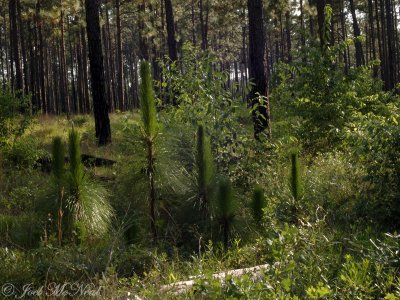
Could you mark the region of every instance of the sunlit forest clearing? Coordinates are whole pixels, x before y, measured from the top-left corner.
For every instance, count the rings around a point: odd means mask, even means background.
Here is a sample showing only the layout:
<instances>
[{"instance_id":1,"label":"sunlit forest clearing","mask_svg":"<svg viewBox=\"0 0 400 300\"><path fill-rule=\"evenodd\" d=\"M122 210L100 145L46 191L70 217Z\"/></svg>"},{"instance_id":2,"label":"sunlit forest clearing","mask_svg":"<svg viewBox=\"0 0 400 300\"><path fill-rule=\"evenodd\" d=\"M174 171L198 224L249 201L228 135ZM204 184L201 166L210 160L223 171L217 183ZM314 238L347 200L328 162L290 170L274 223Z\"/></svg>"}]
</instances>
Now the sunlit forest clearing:
<instances>
[{"instance_id":1,"label":"sunlit forest clearing","mask_svg":"<svg viewBox=\"0 0 400 300\"><path fill-rule=\"evenodd\" d=\"M47 299L400 299L400 104L399 89L400 75L399 2L393 0L249 1L180 0L146 1L0 0L0 299Z\"/></svg>"}]
</instances>

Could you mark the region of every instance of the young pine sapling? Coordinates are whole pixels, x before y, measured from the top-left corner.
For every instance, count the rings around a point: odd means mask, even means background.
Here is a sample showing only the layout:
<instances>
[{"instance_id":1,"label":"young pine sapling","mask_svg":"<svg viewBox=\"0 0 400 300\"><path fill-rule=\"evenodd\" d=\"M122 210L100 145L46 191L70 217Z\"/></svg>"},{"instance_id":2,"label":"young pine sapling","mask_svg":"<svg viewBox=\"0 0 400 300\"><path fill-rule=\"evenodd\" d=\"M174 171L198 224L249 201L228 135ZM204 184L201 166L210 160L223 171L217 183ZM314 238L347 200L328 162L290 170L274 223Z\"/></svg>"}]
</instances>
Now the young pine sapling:
<instances>
[{"instance_id":1,"label":"young pine sapling","mask_svg":"<svg viewBox=\"0 0 400 300\"><path fill-rule=\"evenodd\" d=\"M54 184L56 189L57 197L57 235L59 246L61 246L63 235L63 217L65 212L67 208L64 202L65 174L65 151L63 142L61 137L54 137L52 144L52 168Z\"/></svg>"},{"instance_id":2,"label":"young pine sapling","mask_svg":"<svg viewBox=\"0 0 400 300\"><path fill-rule=\"evenodd\" d=\"M109 228L113 214L113 210L107 199L107 194L105 189L93 181L87 176L85 176L84 168L81 160L80 139L78 134L73 128L69 134L69 141L68 146L70 163L68 189L69 187L68 202L68 206L71 213L69 222L74 228L79 230L79 239L82 240L87 237L100 236L106 233Z\"/></svg>"},{"instance_id":3,"label":"young pine sapling","mask_svg":"<svg viewBox=\"0 0 400 300\"><path fill-rule=\"evenodd\" d=\"M157 127L158 127L156 115L156 106L153 85L149 62L143 61L140 66L140 75L141 79L140 88L140 103L142 122L144 137L147 149L147 174L149 182L149 206L150 224L153 240L157 240L156 215L156 209L155 205L156 200L155 181L155 164L154 166L155 158L154 142L157 135Z\"/></svg>"},{"instance_id":4,"label":"young pine sapling","mask_svg":"<svg viewBox=\"0 0 400 300\"><path fill-rule=\"evenodd\" d=\"M224 179L220 181L219 185L217 203L217 212L222 226L223 236L224 249L227 250L231 233L233 223L237 206L236 200L234 197L231 183L228 179Z\"/></svg>"},{"instance_id":5,"label":"young pine sapling","mask_svg":"<svg viewBox=\"0 0 400 300\"><path fill-rule=\"evenodd\" d=\"M197 131L196 156L196 163L198 174L198 189L200 204L200 208L203 214L206 219L209 214L210 188L213 177L214 168L213 167L213 162L210 144L209 140L206 135L203 125L199 125Z\"/></svg>"},{"instance_id":6,"label":"young pine sapling","mask_svg":"<svg viewBox=\"0 0 400 300\"><path fill-rule=\"evenodd\" d=\"M298 152L298 149L293 149L290 154L291 160L291 166L290 183L291 191L294 203L292 205L292 213L294 218L296 219L297 217L297 208L299 204L299 202L303 194L303 187L301 179L300 170L300 164Z\"/></svg>"},{"instance_id":7,"label":"young pine sapling","mask_svg":"<svg viewBox=\"0 0 400 300\"><path fill-rule=\"evenodd\" d=\"M264 192L262 188L258 186L254 189L253 194L251 209L252 209L253 218L257 225L261 224L264 215L264 211L263 211L266 205L266 201L264 196Z\"/></svg>"}]
</instances>

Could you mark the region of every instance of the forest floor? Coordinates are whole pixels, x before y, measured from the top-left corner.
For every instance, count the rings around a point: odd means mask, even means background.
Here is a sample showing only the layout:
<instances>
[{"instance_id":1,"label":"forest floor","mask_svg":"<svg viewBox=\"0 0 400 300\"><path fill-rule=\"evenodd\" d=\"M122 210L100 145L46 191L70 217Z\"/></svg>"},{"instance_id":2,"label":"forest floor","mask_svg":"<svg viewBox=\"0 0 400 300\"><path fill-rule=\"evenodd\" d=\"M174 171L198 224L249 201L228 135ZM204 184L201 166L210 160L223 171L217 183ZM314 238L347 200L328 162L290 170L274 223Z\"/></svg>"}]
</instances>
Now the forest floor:
<instances>
[{"instance_id":1,"label":"forest floor","mask_svg":"<svg viewBox=\"0 0 400 300\"><path fill-rule=\"evenodd\" d=\"M400 299L399 254L400 238L396 232L388 232L367 221L353 221L355 200L363 183L364 169L350 163L346 154L335 152L303 159L305 195L297 209L298 221L292 221L290 213L291 203L288 182L290 166L286 151L288 146L284 145L282 153L271 157L269 165L265 165L265 174L274 174L265 183L268 202L263 223L254 223L250 211L251 188L243 184L242 169L232 169L238 173L235 190L241 206L234 219L229 249L223 248L219 221L213 221L212 241L203 240L195 224L185 223L187 208L181 205L182 212L167 206L160 200L160 218L169 219L162 209L169 208L172 221L160 221L159 228L165 230L164 236L155 245L149 236L147 215L136 223L131 237L124 220L130 200L137 197L138 201L132 203L134 214L145 207L141 182L132 170L143 176L143 170L138 164L142 146L140 140L140 115L135 113L110 114L113 143L104 147L97 147L94 135L94 125L91 116L58 117L42 116L34 118L23 135L19 136L9 148L5 147L0 158L2 165L0 176L0 255L5 267L0 269L0 283L12 282L16 287L33 281L36 287L51 282L85 282L101 288L101 298L114 299L363 299ZM35 206L42 198L51 182L51 174L42 171L37 162L44 157L51 157L52 138L59 135L66 143L72 125L80 134L82 154L115 161L115 165L87 167L85 172L107 189L117 217L111 234L99 241L59 247L51 235L47 236L46 223L39 219ZM193 180L186 165L182 174L171 172L180 164L171 158L164 163L168 176L157 181L160 192L174 200L167 205L184 203L193 198L188 187ZM173 131L179 137L171 141L181 147L187 141L193 141L193 134L189 128L186 138L181 127ZM158 149L159 162L172 153L176 156L167 143ZM233 166L246 166L252 158L246 157ZM177 231L175 227L180 222L188 227ZM277 133L274 138L284 140L284 127L280 137ZM161 138L167 139L169 133L163 129ZM167 188L171 180L174 184L173 189ZM238 270L239 276L229 270ZM164 169L160 163L159 172Z\"/></svg>"}]
</instances>

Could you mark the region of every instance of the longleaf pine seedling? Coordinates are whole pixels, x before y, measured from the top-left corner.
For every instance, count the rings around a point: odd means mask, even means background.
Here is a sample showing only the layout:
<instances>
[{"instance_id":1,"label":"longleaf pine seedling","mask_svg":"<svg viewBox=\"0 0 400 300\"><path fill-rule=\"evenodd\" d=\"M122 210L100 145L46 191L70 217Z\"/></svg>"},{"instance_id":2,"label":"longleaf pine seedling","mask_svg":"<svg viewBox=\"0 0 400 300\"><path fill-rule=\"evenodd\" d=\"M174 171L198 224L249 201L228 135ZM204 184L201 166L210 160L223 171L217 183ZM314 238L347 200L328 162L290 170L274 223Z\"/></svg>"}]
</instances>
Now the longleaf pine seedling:
<instances>
[{"instance_id":1,"label":"longleaf pine seedling","mask_svg":"<svg viewBox=\"0 0 400 300\"><path fill-rule=\"evenodd\" d=\"M299 159L298 150L294 148L291 152L291 175L290 179L291 185L291 192L293 197L296 202L301 198L303 192L303 188L301 179L300 170L300 163Z\"/></svg>"},{"instance_id":2,"label":"longleaf pine seedling","mask_svg":"<svg viewBox=\"0 0 400 300\"><path fill-rule=\"evenodd\" d=\"M157 126L156 109L155 98L149 62L143 61L140 66L140 75L141 79L140 88L140 100L142 123L147 150L147 174L149 182L149 204L150 226L153 238L153 240L157 240L156 215L156 206L155 175L155 156L154 141L157 134Z\"/></svg>"},{"instance_id":3,"label":"longleaf pine seedling","mask_svg":"<svg viewBox=\"0 0 400 300\"><path fill-rule=\"evenodd\" d=\"M198 125L197 133L196 154L196 164L198 172L198 189L200 204L200 208L204 216L207 217L209 213L210 189L211 184L214 170L210 142L205 133L204 125Z\"/></svg>"},{"instance_id":4,"label":"longleaf pine seedling","mask_svg":"<svg viewBox=\"0 0 400 300\"><path fill-rule=\"evenodd\" d=\"M292 216L294 220L297 220L299 201L301 198L303 194L303 187L301 179L300 170L300 164L298 152L298 149L292 149L290 156L291 158L291 165L290 184L293 201L291 209L292 211Z\"/></svg>"},{"instance_id":5,"label":"longleaf pine seedling","mask_svg":"<svg viewBox=\"0 0 400 300\"><path fill-rule=\"evenodd\" d=\"M258 186L258 187L255 188L253 192L252 205L251 205L253 217L253 218L257 225L261 224L264 214L264 209L266 205L266 201L264 196L264 192L262 188Z\"/></svg>"},{"instance_id":6,"label":"longleaf pine seedling","mask_svg":"<svg viewBox=\"0 0 400 300\"><path fill-rule=\"evenodd\" d=\"M68 203L71 214L69 222L78 235L80 242L86 239L103 235L108 231L113 214L113 210L107 199L107 194L104 188L96 183L87 176L85 176L83 164L81 160L80 140L79 135L73 128L69 134L69 144L68 142L70 163L69 174L69 188Z\"/></svg>"},{"instance_id":7,"label":"longleaf pine seedling","mask_svg":"<svg viewBox=\"0 0 400 300\"><path fill-rule=\"evenodd\" d=\"M228 248L232 227L235 216L237 205L236 200L233 194L232 184L229 179L222 179L219 184L217 204L217 208L220 221L222 226L223 236L224 249L227 250Z\"/></svg>"},{"instance_id":8,"label":"longleaf pine seedling","mask_svg":"<svg viewBox=\"0 0 400 300\"><path fill-rule=\"evenodd\" d=\"M65 151L63 142L61 137L54 137L52 144L52 169L53 175L57 196L57 236L59 245L61 246L63 235L63 218L66 211L66 207L64 201L65 175Z\"/></svg>"}]
</instances>

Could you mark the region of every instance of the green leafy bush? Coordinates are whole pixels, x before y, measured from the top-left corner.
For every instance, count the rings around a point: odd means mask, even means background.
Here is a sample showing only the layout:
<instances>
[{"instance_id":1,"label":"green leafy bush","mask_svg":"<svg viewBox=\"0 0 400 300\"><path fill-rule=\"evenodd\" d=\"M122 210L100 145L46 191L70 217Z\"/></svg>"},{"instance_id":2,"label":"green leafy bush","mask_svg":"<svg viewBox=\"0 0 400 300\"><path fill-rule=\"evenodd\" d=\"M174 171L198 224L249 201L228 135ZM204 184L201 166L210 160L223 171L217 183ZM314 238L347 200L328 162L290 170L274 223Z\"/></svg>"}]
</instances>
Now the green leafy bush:
<instances>
[{"instance_id":1,"label":"green leafy bush","mask_svg":"<svg viewBox=\"0 0 400 300\"><path fill-rule=\"evenodd\" d=\"M39 147L39 142L37 139L27 136L23 136L11 143L4 145L1 150L3 157L4 161L9 165L15 168L23 169L32 168L40 165L39 160L44 157L47 157L47 152Z\"/></svg>"},{"instance_id":2,"label":"green leafy bush","mask_svg":"<svg viewBox=\"0 0 400 300\"><path fill-rule=\"evenodd\" d=\"M342 46L342 45L327 50L327 54L322 54L320 48L312 48L303 54L302 58L290 65L280 64L276 73L274 87L271 94L272 107L277 110L273 113L283 118L301 117L292 126L298 137L309 151L327 151L333 146L339 146L344 137L344 132L347 126L352 120L354 111L365 112L379 110L379 103L382 97L380 90L380 83L372 75L373 65L349 70L349 74L344 75L342 69L334 61Z\"/></svg>"},{"instance_id":3,"label":"green leafy bush","mask_svg":"<svg viewBox=\"0 0 400 300\"><path fill-rule=\"evenodd\" d=\"M9 86L4 90L0 90L0 145L8 142L16 137L22 134L29 124L30 119L28 114L26 114L29 106L29 97L16 97L11 90ZM25 111L25 115L20 114L23 111Z\"/></svg>"},{"instance_id":4,"label":"green leafy bush","mask_svg":"<svg viewBox=\"0 0 400 300\"><path fill-rule=\"evenodd\" d=\"M349 150L354 154L356 161L364 166L366 173L364 177L365 181L368 185L364 192L361 204L363 209L364 215L373 219L382 225L397 229L400 227L400 205L399 201L400 195L400 172L399 163L400 151L399 144L400 128L399 123L400 118L397 98L393 98L394 102L386 104L386 109L382 109L381 114L357 114L352 125L347 132L347 142L349 146Z\"/></svg>"}]
</instances>

